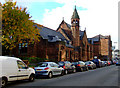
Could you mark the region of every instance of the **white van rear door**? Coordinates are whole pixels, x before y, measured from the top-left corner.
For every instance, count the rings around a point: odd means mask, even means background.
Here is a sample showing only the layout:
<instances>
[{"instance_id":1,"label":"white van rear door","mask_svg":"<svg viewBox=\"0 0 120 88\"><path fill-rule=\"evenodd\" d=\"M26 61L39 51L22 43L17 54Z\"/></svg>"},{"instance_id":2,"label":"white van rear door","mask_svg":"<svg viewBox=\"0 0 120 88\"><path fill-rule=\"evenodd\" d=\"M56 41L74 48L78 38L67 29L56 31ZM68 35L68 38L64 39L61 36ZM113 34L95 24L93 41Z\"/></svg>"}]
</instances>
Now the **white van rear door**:
<instances>
[{"instance_id":1,"label":"white van rear door","mask_svg":"<svg viewBox=\"0 0 120 88\"><path fill-rule=\"evenodd\" d=\"M26 65L21 61L17 60L18 70L18 80L27 79L29 78L29 72L27 68L26 70Z\"/></svg>"},{"instance_id":2,"label":"white van rear door","mask_svg":"<svg viewBox=\"0 0 120 88\"><path fill-rule=\"evenodd\" d=\"M8 59L2 61L2 69L3 67L2 71L2 75L8 77L8 81L13 81L17 80L17 67L16 60L10 58L6 58Z\"/></svg>"}]
</instances>

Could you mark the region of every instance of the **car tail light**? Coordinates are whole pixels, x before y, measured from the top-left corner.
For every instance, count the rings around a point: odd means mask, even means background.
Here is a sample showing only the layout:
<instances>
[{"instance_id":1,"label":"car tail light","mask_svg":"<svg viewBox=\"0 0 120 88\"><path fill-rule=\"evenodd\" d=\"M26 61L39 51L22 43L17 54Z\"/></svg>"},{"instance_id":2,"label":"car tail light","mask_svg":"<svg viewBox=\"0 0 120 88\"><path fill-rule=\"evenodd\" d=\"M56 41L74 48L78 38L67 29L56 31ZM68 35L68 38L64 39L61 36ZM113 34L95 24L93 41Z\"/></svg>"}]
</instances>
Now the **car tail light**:
<instances>
[{"instance_id":1,"label":"car tail light","mask_svg":"<svg viewBox=\"0 0 120 88\"><path fill-rule=\"evenodd\" d=\"M76 65L79 66L80 66L80 64Z\"/></svg>"},{"instance_id":2,"label":"car tail light","mask_svg":"<svg viewBox=\"0 0 120 88\"><path fill-rule=\"evenodd\" d=\"M90 65L91 64L87 65L90 66Z\"/></svg>"},{"instance_id":3,"label":"car tail light","mask_svg":"<svg viewBox=\"0 0 120 88\"><path fill-rule=\"evenodd\" d=\"M65 66L62 67L65 69Z\"/></svg>"},{"instance_id":4,"label":"car tail light","mask_svg":"<svg viewBox=\"0 0 120 88\"><path fill-rule=\"evenodd\" d=\"M50 68L48 67L43 70L48 70Z\"/></svg>"}]
</instances>

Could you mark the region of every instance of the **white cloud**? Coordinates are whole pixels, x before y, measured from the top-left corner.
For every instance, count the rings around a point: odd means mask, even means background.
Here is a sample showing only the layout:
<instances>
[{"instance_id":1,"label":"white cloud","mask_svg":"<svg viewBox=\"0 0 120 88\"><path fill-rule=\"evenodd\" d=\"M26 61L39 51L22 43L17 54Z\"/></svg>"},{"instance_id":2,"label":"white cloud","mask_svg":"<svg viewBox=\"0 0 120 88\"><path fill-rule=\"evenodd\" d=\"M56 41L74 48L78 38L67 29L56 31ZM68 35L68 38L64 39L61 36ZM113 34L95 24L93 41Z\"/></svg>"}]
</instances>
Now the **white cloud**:
<instances>
[{"instance_id":1,"label":"white cloud","mask_svg":"<svg viewBox=\"0 0 120 88\"><path fill-rule=\"evenodd\" d=\"M69 4L70 5L65 5L62 7L57 7L56 9L52 9L52 11L48 11L46 8L45 13L43 19L43 25L47 26L54 29L55 31L61 22L64 16L65 22L66 20L69 24L70 22L71 16L73 12L73 7Z\"/></svg>"}]
</instances>

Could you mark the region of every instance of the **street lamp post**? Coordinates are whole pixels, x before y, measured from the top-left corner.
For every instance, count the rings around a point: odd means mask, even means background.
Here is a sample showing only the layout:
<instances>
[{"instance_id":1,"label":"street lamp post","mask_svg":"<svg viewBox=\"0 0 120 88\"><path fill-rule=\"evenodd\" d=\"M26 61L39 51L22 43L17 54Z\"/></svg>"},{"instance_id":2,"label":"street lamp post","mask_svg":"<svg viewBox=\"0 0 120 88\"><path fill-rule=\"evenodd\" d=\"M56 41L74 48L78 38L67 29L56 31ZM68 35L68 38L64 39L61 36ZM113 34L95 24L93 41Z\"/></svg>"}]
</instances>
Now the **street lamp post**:
<instances>
[{"instance_id":1,"label":"street lamp post","mask_svg":"<svg viewBox=\"0 0 120 88\"><path fill-rule=\"evenodd\" d=\"M114 42L114 46L113 51L114 55L113 57L115 60L115 54L116 46L117 42Z\"/></svg>"}]
</instances>

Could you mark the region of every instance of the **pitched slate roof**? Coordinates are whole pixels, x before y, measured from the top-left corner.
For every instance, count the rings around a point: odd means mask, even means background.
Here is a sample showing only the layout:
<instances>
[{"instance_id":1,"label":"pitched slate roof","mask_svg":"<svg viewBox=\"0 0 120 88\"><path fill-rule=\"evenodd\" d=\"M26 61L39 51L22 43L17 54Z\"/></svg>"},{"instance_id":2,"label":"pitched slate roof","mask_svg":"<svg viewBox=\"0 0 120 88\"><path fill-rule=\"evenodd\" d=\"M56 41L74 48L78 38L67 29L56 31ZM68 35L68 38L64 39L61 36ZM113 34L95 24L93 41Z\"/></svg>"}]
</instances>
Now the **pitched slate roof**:
<instances>
[{"instance_id":1,"label":"pitched slate roof","mask_svg":"<svg viewBox=\"0 0 120 88\"><path fill-rule=\"evenodd\" d=\"M71 40L72 40L72 36L71 25L67 23L63 20L57 29L57 32L60 28L64 34ZM67 30L63 28L61 28L62 23L63 24L67 24L65 25L69 28Z\"/></svg>"},{"instance_id":2,"label":"pitched slate roof","mask_svg":"<svg viewBox=\"0 0 120 88\"><path fill-rule=\"evenodd\" d=\"M65 22L65 23L69 29L71 29L71 25Z\"/></svg>"},{"instance_id":3,"label":"pitched slate roof","mask_svg":"<svg viewBox=\"0 0 120 88\"><path fill-rule=\"evenodd\" d=\"M97 41L95 42L99 41L99 38L92 38L92 41Z\"/></svg>"},{"instance_id":4,"label":"pitched slate roof","mask_svg":"<svg viewBox=\"0 0 120 88\"><path fill-rule=\"evenodd\" d=\"M92 38L88 38L88 42L91 44L94 44L94 42L99 42L100 40L100 38L98 37L94 37Z\"/></svg>"},{"instance_id":5,"label":"pitched slate roof","mask_svg":"<svg viewBox=\"0 0 120 88\"><path fill-rule=\"evenodd\" d=\"M34 25L40 30L40 34L43 39L48 39L49 43L50 42L62 41L66 40L62 34L58 32L56 32L56 31L49 28L42 26L44 27L39 27L38 25Z\"/></svg>"},{"instance_id":6,"label":"pitched slate roof","mask_svg":"<svg viewBox=\"0 0 120 88\"><path fill-rule=\"evenodd\" d=\"M104 36L100 34L93 37L94 38L98 38L103 39L104 38L105 39L111 37L109 36Z\"/></svg>"},{"instance_id":7,"label":"pitched slate roof","mask_svg":"<svg viewBox=\"0 0 120 88\"><path fill-rule=\"evenodd\" d=\"M88 43L92 44L92 38L87 38L88 42Z\"/></svg>"},{"instance_id":8,"label":"pitched slate roof","mask_svg":"<svg viewBox=\"0 0 120 88\"><path fill-rule=\"evenodd\" d=\"M67 44L66 42L66 46L70 48L74 48L71 44Z\"/></svg>"},{"instance_id":9,"label":"pitched slate roof","mask_svg":"<svg viewBox=\"0 0 120 88\"><path fill-rule=\"evenodd\" d=\"M61 24L64 24L64 22L71 31L71 25L67 23L63 20L57 29L57 31L60 27L61 29Z\"/></svg>"},{"instance_id":10,"label":"pitched slate roof","mask_svg":"<svg viewBox=\"0 0 120 88\"><path fill-rule=\"evenodd\" d=\"M80 40L82 40L84 35L84 31L80 31Z\"/></svg>"},{"instance_id":11,"label":"pitched slate roof","mask_svg":"<svg viewBox=\"0 0 120 88\"><path fill-rule=\"evenodd\" d=\"M69 41L65 39L65 38L61 33L51 29L43 26L41 27L40 28L37 24L33 25L38 28L40 30L40 34L43 39L47 39L49 43L50 42L54 42L61 41L65 42L66 47L73 48L73 47L69 42Z\"/></svg>"},{"instance_id":12,"label":"pitched slate roof","mask_svg":"<svg viewBox=\"0 0 120 88\"><path fill-rule=\"evenodd\" d=\"M66 35L71 41L72 39L72 31L66 30L62 28L61 29Z\"/></svg>"}]
</instances>

